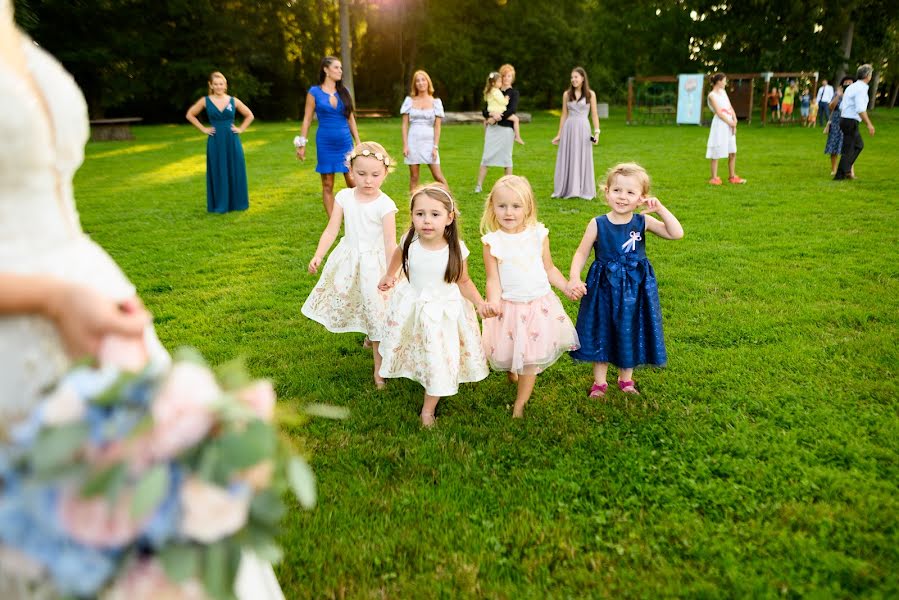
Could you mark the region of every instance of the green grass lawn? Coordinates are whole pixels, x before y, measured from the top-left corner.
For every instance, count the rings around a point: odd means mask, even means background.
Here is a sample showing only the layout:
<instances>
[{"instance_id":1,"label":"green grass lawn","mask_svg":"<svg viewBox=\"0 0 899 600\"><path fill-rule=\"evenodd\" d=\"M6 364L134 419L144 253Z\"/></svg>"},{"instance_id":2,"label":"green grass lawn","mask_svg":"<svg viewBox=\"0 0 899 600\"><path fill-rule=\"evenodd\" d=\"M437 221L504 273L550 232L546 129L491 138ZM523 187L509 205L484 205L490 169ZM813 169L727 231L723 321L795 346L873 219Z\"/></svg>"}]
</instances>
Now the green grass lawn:
<instances>
[{"instance_id":1,"label":"green grass lawn","mask_svg":"<svg viewBox=\"0 0 899 600\"><path fill-rule=\"evenodd\" d=\"M284 524L285 561L276 569L287 598L804 597L897 597L899 590L899 395L897 224L899 220L899 112L875 110L876 137L866 136L855 182L831 182L821 129L747 126L738 130L738 171L748 185L708 187L707 128L625 126L623 109L613 110L595 154L597 176L615 162L637 160L653 176L653 191L682 222L687 237L674 243L650 236L647 249L659 279L670 363L666 369L635 372L643 395L635 400L612 390L604 403L587 399L591 367L564 359L540 376L524 422L509 418L515 391L498 372L440 402L438 426L430 432L419 427L421 386L395 379L380 393L372 385L370 352L361 347L362 335L331 334L299 313L316 280L305 271L325 222L314 158L298 164L291 145L298 123L259 123L244 135L251 200L249 211L219 216L205 212L205 140L189 125L139 127L132 143L91 143L75 184L83 226L122 266L155 316L157 332L168 348L192 344L215 364L243 355L254 375L271 378L288 409L314 400L350 408L348 421L317 420L295 434L303 439L319 481L319 506L309 513L295 507ZM549 227L555 262L565 273L588 220L606 211L601 201L551 200L557 116L540 112L522 131L528 145L515 148L515 172L527 176L537 192L539 217ZM472 193L484 135L479 126L446 126L441 141L443 168L460 202L465 239L476 249L483 196ZM390 119L360 121L362 138L379 141L401 159L400 122ZM383 187L399 206L398 229L408 227L408 172L402 164ZM485 271L476 250L468 265L482 293ZM578 306L563 299L572 318Z\"/></svg>"}]
</instances>

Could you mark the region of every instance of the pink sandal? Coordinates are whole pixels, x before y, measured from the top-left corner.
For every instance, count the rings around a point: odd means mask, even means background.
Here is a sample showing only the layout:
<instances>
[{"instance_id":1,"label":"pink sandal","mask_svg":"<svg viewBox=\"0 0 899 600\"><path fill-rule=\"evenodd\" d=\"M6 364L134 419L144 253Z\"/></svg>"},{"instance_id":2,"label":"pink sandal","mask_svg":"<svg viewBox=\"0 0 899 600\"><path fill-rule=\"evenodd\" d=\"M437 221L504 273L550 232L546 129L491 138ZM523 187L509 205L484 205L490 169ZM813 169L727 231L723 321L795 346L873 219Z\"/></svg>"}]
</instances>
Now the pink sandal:
<instances>
[{"instance_id":1,"label":"pink sandal","mask_svg":"<svg viewBox=\"0 0 899 600\"><path fill-rule=\"evenodd\" d=\"M639 391L635 388L635 381L631 380L624 381L618 380L618 386L621 391L626 394L636 395L640 395Z\"/></svg>"},{"instance_id":2,"label":"pink sandal","mask_svg":"<svg viewBox=\"0 0 899 600\"><path fill-rule=\"evenodd\" d=\"M593 398L601 398L605 397L606 392L608 388L608 383L598 384L594 382L589 393L588 397Z\"/></svg>"}]
</instances>

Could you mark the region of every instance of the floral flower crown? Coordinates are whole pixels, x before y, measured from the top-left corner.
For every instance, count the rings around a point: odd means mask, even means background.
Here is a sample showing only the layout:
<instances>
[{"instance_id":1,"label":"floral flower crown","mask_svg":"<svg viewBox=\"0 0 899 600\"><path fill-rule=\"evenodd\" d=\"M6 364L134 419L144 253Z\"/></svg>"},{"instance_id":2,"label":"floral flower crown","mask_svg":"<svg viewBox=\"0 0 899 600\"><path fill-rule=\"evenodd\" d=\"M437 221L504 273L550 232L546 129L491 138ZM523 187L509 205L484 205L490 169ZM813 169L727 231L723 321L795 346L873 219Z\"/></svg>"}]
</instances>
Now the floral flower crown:
<instances>
[{"instance_id":1,"label":"floral flower crown","mask_svg":"<svg viewBox=\"0 0 899 600\"><path fill-rule=\"evenodd\" d=\"M366 148L359 151L353 151L348 154L346 158L346 161L348 165L352 163L352 161L359 157L372 157L381 162L388 168L391 168L392 164L389 156L381 152L373 152Z\"/></svg>"}]
</instances>

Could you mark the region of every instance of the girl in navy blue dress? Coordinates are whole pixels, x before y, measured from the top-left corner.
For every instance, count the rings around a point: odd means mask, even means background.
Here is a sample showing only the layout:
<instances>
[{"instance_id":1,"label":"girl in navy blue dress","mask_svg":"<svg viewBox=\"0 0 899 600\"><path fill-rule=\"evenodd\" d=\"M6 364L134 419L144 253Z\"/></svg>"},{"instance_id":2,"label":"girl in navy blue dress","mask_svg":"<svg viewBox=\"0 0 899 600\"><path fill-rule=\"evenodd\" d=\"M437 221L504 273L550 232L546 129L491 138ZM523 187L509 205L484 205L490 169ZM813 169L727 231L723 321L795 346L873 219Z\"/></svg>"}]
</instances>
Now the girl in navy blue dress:
<instances>
[{"instance_id":1,"label":"girl in navy blue dress","mask_svg":"<svg viewBox=\"0 0 899 600\"><path fill-rule=\"evenodd\" d=\"M254 115L246 105L237 98L227 95L227 80L221 72L213 72L210 76L208 82L210 93L193 104L186 114L186 119L198 129L207 135L207 210L211 213L223 213L248 209L248 189L245 160L240 137L254 119ZM205 109L211 126L206 128L196 116ZM240 127L234 124L236 113L240 113L243 118Z\"/></svg>"},{"instance_id":2,"label":"girl in navy blue dress","mask_svg":"<svg viewBox=\"0 0 899 600\"><path fill-rule=\"evenodd\" d=\"M593 363L594 380L589 397L604 397L608 387L606 379L609 363L618 367L618 388L626 394L638 394L632 374L637 365L664 365L667 361L662 328L662 320L655 273L645 254L645 238L648 231L666 239L681 239L684 233L679 221L657 198L649 196L650 180L646 171L634 162L615 165L608 173L604 193L611 210L589 222L582 240L572 260L569 282L566 293L572 300L581 300L576 327L581 346L570 354L574 359ZM581 281L581 274L592 246L595 253L595 259L588 272L586 283ZM647 207L642 213L634 213L639 206ZM647 214L655 212L661 221Z\"/></svg>"},{"instance_id":3,"label":"girl in navy blue dress","mask_svg":"<svg viewBox=\"0 0 899 600\"><path fill-rule=\"evenodd\" d=\"M342 65L337 58L329 56L322 59L319 74L319 85L311 87L307 94L303 121L300 135L293 140L299 160L305 160L307 136L314 112L318 120L316 139L317 162L316 171L321 175L323 204L327 214L330 218L334 202L334 173L343 173L347 188L355 187L352 176L346 163L347 156L360 141L355 119L353 101L348 91L342 83Z\"/></svg>"}]
</instances>

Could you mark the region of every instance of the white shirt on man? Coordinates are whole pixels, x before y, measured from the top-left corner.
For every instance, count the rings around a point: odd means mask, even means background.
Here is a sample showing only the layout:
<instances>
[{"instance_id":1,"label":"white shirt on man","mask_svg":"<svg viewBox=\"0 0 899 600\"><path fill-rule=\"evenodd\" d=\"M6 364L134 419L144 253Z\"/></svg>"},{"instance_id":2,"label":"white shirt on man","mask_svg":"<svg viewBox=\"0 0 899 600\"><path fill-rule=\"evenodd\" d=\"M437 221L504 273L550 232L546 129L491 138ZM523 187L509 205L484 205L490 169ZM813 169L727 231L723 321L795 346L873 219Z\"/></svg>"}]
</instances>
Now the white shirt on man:
<instances>
[{"instance_id":1,"label":"white shirt on man","mask_svg":"<svg viewBox=\"0 0 899 600\"><path fill-rule=\"evenodd\" d=\"M845 91L840 106L841 114L841 118L852 119L857 121L861 121L860 113L866 112L869 98L868 97L869 84L862 80L858 80L850 85Z\"/></svg>"},{"instance_id":2,"label":"white shirt on man","mask_svg":"<svg viewBox=\"0 0 899 600\"><path fill-rule=\"evenodd\" d=\"M834 93L834 89L831 85L827 84L820 87L816 97L816 102L820 103L821 102L829 103L833 99Z\"/></svg>"}]
</instances>

